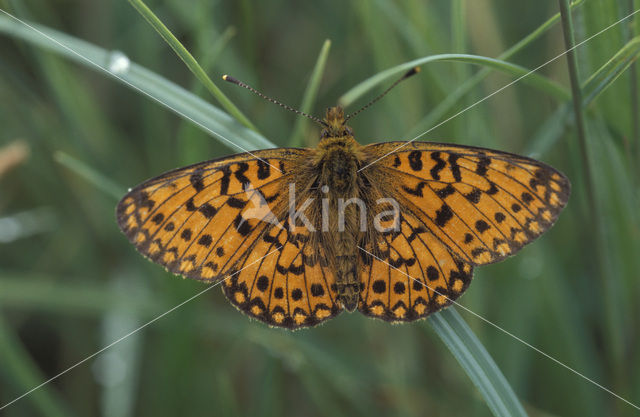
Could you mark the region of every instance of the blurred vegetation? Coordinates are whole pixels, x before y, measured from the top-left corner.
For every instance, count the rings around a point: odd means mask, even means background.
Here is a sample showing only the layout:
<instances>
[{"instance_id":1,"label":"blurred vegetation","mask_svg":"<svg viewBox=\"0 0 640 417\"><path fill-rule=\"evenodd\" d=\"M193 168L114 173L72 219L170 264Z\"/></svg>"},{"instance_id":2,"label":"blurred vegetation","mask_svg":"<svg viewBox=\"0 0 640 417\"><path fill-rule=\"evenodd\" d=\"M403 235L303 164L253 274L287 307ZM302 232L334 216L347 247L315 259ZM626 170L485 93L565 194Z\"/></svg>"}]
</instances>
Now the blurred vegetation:
<instances>
[{"instance_id":1,"label":"blurred vegetation","mask_svg":"<svg viewBox=\"0 0 640 417\"><path fill-rule=\"evenodd\" d=\"M461 304L634 403L640 404L640 137L638 99L639 14L577 47L577 82L582 88L587 158L582 158L574 121L569 73L564 56L459 115L455 114L565 51L558 1L510 2L505 0L359 1L341 2L149 0L147 5L182 43L230 102L223 104L190 71L152 27L129 3L68 0L52 2L0 0L0 8L18 17L68 35L97 60L107 50L111 59L128 57L133 64L123 78L156 94L184 114L200 115L191 122L66 51L41 49L43 38L31 29L21 32L6 14L0 17L0 407L202 290L201 284L172 277L141 257L118 231L113 208L126 188L170 169L239 151L212 131L244 146L315 145L318 127L218 79L226 72L289 104L318 115L340 98L354 110L391 82L398 65L425 58L423 71L350 123L361 143L408 139L432 128L422 139L489 147L536 157L567 173L574 186L571 201L555 227L512 259L476 270L474 281ZM214 288L0 412L7 416L44 416L303 415L346 416L489 415L493 412L441 339L437 320L395 326L346 313L320 327L292 333L247 320ZM635 415L637 410L479 319L458 309L503 373L529 415ZM573 34L579 43L640 7L640 0L585 0L573 8ZM232 105L251 121L240 124L227 115ZM171 88L165 78L201 97L202 101ZM455 60L428 58L442 54L476 55ZM372 83L359 91L350 89L373 76ZM592 185L585 181L585 166L593 173ZM103 56L98 65L115 64Z\"/></svg>"}]
</instances>

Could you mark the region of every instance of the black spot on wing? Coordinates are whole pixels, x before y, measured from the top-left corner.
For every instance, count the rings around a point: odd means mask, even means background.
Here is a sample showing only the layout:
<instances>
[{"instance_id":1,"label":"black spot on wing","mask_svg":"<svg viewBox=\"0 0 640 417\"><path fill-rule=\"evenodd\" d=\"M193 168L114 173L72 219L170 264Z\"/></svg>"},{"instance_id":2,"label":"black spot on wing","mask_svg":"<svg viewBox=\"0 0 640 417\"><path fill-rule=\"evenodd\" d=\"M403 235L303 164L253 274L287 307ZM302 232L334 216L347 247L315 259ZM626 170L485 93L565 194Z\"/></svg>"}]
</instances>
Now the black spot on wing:
<instances>
[{"instance_id":1,"label":"black spot on wing","mask_svg":"<svg viewBox=\"0 0 640 417\"><path fill-rule=\"evenodd\" d=\"M436 225L440 227L444 227L447 223L453 216L453 212L450 207L446 204L443 204L436 212L436 216L435 221Z\"/></svg>"},{"instance_id":2,"label":"black spot on wing","mask_svg":"<svg viewBox=\"0 0 640 417\"><path fill-rule=\"evenodd\" d=\"M402 187L404 191L412 195L420 197L423 197L423 193L422 189L427 185L425 182L420 182L414 187L416 188L410 188L403 185Z\"/></svg>"},{"instance_id":3,"label":"black spot on wing","mask_svg":"<svg viewBox=\"0 0 640 417\"><path fill-rule=\"evenodd\" d=\"M261 180L264 179L268 178L270 175L270 165L264 161L263 160L259 160L257 161L258 169L257 174L257 178Z\"/></svg>"},{"instance_id":4,"label":"black spot on wing","mask_svg":"<svg viewBox=\"0 0 640 417\"><path fill-rule=\"evenodd\" d=\"M244 208L248 201L244 201L234 197L230 197L227 201L227 205L228 205L233 208L240 209Z\"/></svg>"},{"instance_id":5,"label":"black spot on wing","mask_svg":"<svg viewBox=\"0 0 640 417\"><path fill-rule=\"evenodd\" d=\"M455 193L455 188L450 184L447 185L447 186L443 188L436 191L436 193L439 197L443 199Z\"/></svg>"},{"instance_id":6,"label":"black spot on wing","mask_svg":"<svg viewBox=\"0 0 640 417\"><path fill-rule=\"evenodd\" d=\"M474 188L472 191L464 195L467 200L475 204L477 204L480 200L481 195L481 191L477 189Z\"/></svg>"},{"instance_id":7,"label":"black spot on wing","mask_svg":"<svg viewBox=\"0 0 640 417\"><path fill-rule=\"evenodd\" d=\"M251 229L251 227L248 222L243 218L241 214L238 214L234 220L234 225L236 229L242 236L246 236L250 233Z\"/></svg>"},{"instance_id":8,"label":"black spot on wing","mask_svg":"<svg viewBox=\"0 0 640 417\"><path fill-rule=\"evenodd\" d=\"M197 210L197 208L194 203L193 201L193 197L189 198L191 199L188 199L185 205L186 210L190 212Z\"/></svg>"},{"instance_id":9,"label":"black spot on wing","mask_svg":"<svg viewBox=\"0 0 640 417\"><path fill-rule=\"evenodd\" d=\"M238 163L238 167L234 173L235 176L238 181L244 186L250 184L250 182L248 178L244 175L247 170L249 169L249 165L245 162Z\"/></svg>"},{"instance_id":10,"label":"black spot on wing","mask_svg":"<svg viewBox=\"0 0 640 417\"><path fill-rule=\"evenodd\" d=\"M209 219L213 217L216 213L217 212L216 208L207 203L205 203L200 206L198 210L207 218Z\"/></svg>"},{"instance_id":11,"label":"black spot on wing","mask_svg":"<svg viewBox=\"0 0 640 417\"><path fill-rule=\"evenodd\" d=\"M486 156L486 155L483 154L479 156L479 158L475 172L479 175L484 177L487 173L487 171L491 163L491 159Z\"/></svg>"},{"instance_id":12,"label":"black spot on wing","mask_svg":"<svg viewBox=\"0 0 640 417\"><path fill-rule=\"evenodd\" d=\"M408 157L410 168L415 171L419 171L422 170L423 164L421 158L422 154L423 153L417 150L411 151Z\"/></svg>"},{"instance_id":13,"label":"black spot on wing","mask_svg":"<svg viewBox=\"0 0 640 417\"><path fill-rule=\"evenodd\" d=\"M441 156L440 152L435 152L431 153L431 155L432 160L436 161L436 165L430 170L430 173L431 177L435 180L440 180L440 177L439 172L443 169L444 169L446 165L445 161L441 158Z\"/></svg>"},{"instance_id":14,"label":"black spot on wing","mask_svg":"<svg viewBox=\"0 0 640 417\"><path fill-rule=\"evenodd\" d=\"M198 192L202 191L204 189L203 174L202 176L203 172L201 168L197 169L190 175L189 180L193 188Z\"/></svg>"},{"instance_id":15,"label":"black spot on wing","mask_svg":"<svg viewBox=\"0 0 640 417\"><path fill-rule=\"evenodd\" d=\"M210 246L212 242L212 238L211 235L205 234L201 236L198 241L198 244L205 247L209 247Z\"/></svg>"},{"instance_id":16,"label":"black spot on wing","mask_svg":"<svg viewBox=\"0 0 640 417\"><path fill-rule=\"evenodd\" d=\"M451 171L455 181L459 182L462 180L461 176L460 167L458 164L458 160L461 156L455 153L450 153L448 159L450 166Z\"/></svg>"}]
</instances>

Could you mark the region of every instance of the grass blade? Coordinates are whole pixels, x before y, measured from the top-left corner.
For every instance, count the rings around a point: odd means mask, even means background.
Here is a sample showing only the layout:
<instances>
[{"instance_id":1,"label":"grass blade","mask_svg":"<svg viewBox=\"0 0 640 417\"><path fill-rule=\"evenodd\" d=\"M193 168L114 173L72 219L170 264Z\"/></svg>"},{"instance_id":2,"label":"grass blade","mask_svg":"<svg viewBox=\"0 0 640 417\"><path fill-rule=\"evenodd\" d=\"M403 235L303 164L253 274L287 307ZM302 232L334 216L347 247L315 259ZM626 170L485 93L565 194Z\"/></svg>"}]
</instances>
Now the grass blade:
<instances>
[{"instance_id":1,"label":"grass blade","mask_svg":"<svg viewBox=\"0 0 640 417\"><path fill-rule=\"evenodd\" d=\"M584 96L582 100L583 108L587 107L623 73L633 64L640 54L640 36L632 39L622 48L606 63L589 77L589 79L582 84L582 89ZM571 104L567 102L558 108L545 122L540 128L528 145L524 153L533 158L538 158L554 145L564 132L569 119L573 118L573 114L569 110Z\"/></svg>"},{"instance_id":2,"label":"grass blade","mask_svg":"<svg viewBox=\"0 0 640 417\"><path fill-rule=\"evenodd\" d=\"M225 110L244 125L249 128L257 132L256 128L224 94L213 82L191 54L179 41L154 13L147 7L142 0L128 0L131 4L160 35L193 73L219 102Z\"/></svg>"},{"instance_id":3,"label":"grass blade","mask_svg":"<svg viewBox=\"0 0 640 417\"><path fill-rule=\"evenodd\" d=\"M88 182L94 185L108 195L118 200L123 197L124 187L118 185L105 176L95 170L86 164L78 160L63 152L56 152L54 155L54 159L59 163L77 174L83 178Z\"/></svg>"},{"instance_id":4,"label":"grass blade","mask_svg":"<svg viewBox=\"0 0 640 417\"><path fill-rule=\"evenodd\" d=\"M493 68L516 77L522 77L531 71L521 66L497 59L482 56L465 54L439 54L418 59L390 68L375 75L360 83L351 89L340 98L339 102L344 108L372 89L392 76L405 72L413 67L423 65L432 62L449 61L469 63ZM561 100L567 100L570 96L569 92L562 86L548 78L535 73L532 73L521 79L522 81Z\"/></svg>"},{"instance_id":5,"label":"grass blade","mask_svg":"<svg viewBox=\"0 0 640 417\"><path fill-rule=\"evenodd\" d=\"M45 379L15 334L0 315L0 355L3 359L3 365L0 370L0 375L5 381L3 389L3 397L10 402L7 386L14 385L16 389L10 391L15 395L31 389L39 384ZM62 417L71 415L63 405L59 398L53 394L49 387L41 387L30 395L29 400L38 411L38 415L53 417ZM5 406L4 401L0 406Z\"/></svg>"},{"instance_id":6,"label":"grass blade","mask_svg":"<svg viewBox=\"0 0 640 417\"><path fill-rule=\"evenodd\" d=\"M620 373L622 364L620 359L624 348L621 344L622 336L620 315L617 308L619 302L613 295L617 292L614 287L617 283L609 279L604 257L605 225L603 224L597 197L589 149L583 104L583 96L578 71L578 63L574 48L575 44L573 23L567 0L559 0L559 5L562 17L562 23L567 59L568 70L571 83L573 107L581 161L582 174L584 178L584 186L587 198L587 214L589 218L584 221L591 221L593 226L587 236L592 239L594 248L593 265L596 269L595 274L601 283L602 297L608 323L609 335L611 342L607 347L609 357L613 366L613 374Z\"/></svg>"},{"instance_id":7,"label":"grass blade","mask_svg":"<svg viewBox=\"0 0 640 417\"><path fill-rule=\"evenodd\" d=\"M445 116L453 107L457 103L470 91L491 73L491 69L487 68L483 68L465 81L460 86L450 93L432 110L420 121L416 124L412 130L407 136L415 136L417 133L422 132L432 126ZM543 23L530 33L497 57L500 60L507 60L542 36L560 20L560 13L557 13ZM582 4L585 0L575 0L570 6L572 10L576 7Z\"/></svg>"},{"instance_id":8,"label":"grass blade","mask_svg":"<svg viewBox=\"0 0 640 417\"><path fill-rule=\"evenodd\" d=\"M326 39L322 47L313 70L308 84L304 94L300 108L302 112L309 114L316 98L318 89L320 84L331 45L331 41ZM290 138L287 143L291 146L298 147L303 145L303 132L309 121L306 117L298 117L296 121Z\"/></svg>"},{"instance_id":9,"label":"grass blade","mask_svg":"<svg viewBox=\"0 0 640 417\"><path fill-rule=\"evenodd\" d=\"M0 31L12 36L29 42L71 59L92 69L101 71L110 75L125 85L148 96L185 119L193 123L224 144L237 151L275 147L275 145L258 133L241 125L233 118L223 111L172 82L145 68L132 62L123 54L117 51L109 51L79 39L40 25L26 22L27 26L10 17L0 15Z\"/></svg>"},{"instance_id":10,"label":"grass blade","mask_svg":"<svg viewBox=\"0 0 640 417\"><path fill-rule=\"evenodd\" d=\"M526 416L527 414L502 373L486 350L453 306L429 316L428 321L471 379L482 395L487 404L495 416Z\"/></svg>"},{"instance_id":11,"label":"grass blade","mask_svg":"<svg viewBox=\"0 0 640 417\"><path fill-rule=\"evenodd\" d=\"M584 93L583 102L583 107L585 107L595 100L595 98L605 90L623 73L630 67L640 54L640 36L632 39L622 48L606 63L595 72L583 84L582 89Z\"/></svg>"}]
</instances>

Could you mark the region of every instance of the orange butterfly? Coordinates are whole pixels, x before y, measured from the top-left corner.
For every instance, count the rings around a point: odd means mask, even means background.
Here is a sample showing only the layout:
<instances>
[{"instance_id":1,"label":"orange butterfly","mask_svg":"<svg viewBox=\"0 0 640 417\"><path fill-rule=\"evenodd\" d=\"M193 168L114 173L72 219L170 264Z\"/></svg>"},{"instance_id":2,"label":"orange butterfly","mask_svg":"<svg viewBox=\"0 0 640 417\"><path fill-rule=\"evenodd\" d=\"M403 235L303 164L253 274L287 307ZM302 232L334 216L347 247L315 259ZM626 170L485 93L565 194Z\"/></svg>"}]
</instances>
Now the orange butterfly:
<instances>
[{"instance_id":1,"label":"orange butterfly","mask_svg":"<svg viewBox=\"0 0 640 417\"><path fill-rule=\"evenodd\" d=\"M570 195L570 183L562 173L536 160L503 152L467 146L422 142L391 142L362 146L355 141L341 107L332 107L325 114L321 139L316 149L282 148L243 153L173 170L145 182L128 192L117 206L117 220L121 229L141 253L174 273L211 283L221 282L224 294L239 310L270 325L294 329L318 324L346 310L393 322L414 321L443 308L459 297L470 284L473 267L500 261L536 238L554 223ZM230 76L224 79L251 89ZM400 80L416 73L416 68Z\"/></svg>"}]
</instances>

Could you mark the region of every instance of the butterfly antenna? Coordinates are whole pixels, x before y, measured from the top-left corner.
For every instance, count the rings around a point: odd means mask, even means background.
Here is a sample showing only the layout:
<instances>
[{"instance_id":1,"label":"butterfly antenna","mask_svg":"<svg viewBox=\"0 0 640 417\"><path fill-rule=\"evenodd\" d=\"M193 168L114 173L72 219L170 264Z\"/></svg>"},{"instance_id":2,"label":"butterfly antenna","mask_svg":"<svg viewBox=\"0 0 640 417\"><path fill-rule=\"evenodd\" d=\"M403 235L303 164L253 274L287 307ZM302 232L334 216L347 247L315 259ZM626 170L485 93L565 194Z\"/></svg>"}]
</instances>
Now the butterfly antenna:
<instances>
[{"instance_id":1,"label":"butterfly antenna","mask_svg":"<svg viewBox=\"0 0 640 417\"><path fill-rule=\"evenodd\" d=\"M262 98L281 107L300 115L304 116L314 121L324 127L328 127L326 123L320 119L282 103L277 100L267 96L254 88L226 74L222 76L223 80L247 89Z\"/></svg>"},{"instance_id":2,"label":"butterfly antenna","mask_svg":"<svg viewBox=\"0 0 640 417\"><path fill-rule=\"evenodd\" d=\"M352 113L345 117L345 122L361 112L368 108L379 100L395 87L401 82L414 75L420 72L420 67L413 67L383 92L372 100L367 104L358 110Z\"/></svg>"}]
</instances>

